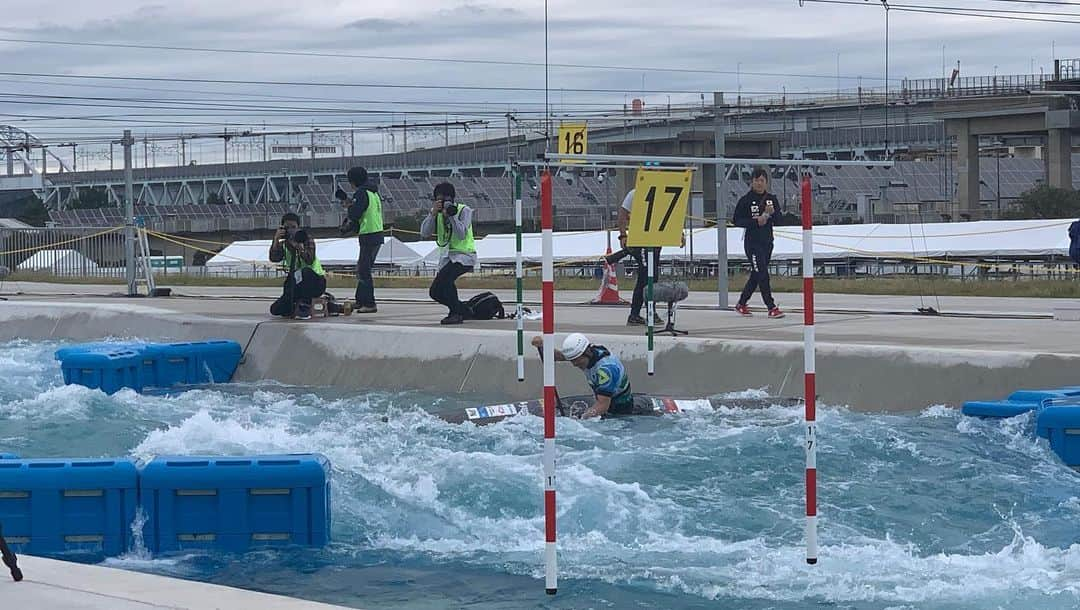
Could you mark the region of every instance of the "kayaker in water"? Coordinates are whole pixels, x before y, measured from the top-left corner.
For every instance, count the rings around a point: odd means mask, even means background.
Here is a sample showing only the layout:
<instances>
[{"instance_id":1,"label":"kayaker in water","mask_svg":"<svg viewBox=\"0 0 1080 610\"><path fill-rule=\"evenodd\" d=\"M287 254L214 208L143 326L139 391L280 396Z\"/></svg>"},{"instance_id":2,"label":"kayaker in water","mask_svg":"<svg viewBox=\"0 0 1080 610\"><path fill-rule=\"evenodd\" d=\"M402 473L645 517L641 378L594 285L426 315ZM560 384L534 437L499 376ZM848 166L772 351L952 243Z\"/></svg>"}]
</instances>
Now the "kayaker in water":
<instances>
[{"instance_id":1,"label":"kayaker in water","mask_svg":"<svg viewBox=\"0 0 1080 610\"><path fill-rule=\"evenodd\" d=\"M606 414L630 414L634 412L634 400L631 389L629 374L620 359L603 346L592 344L586 336L580 333L572 333L564 341L561 349L554 349L555 361L568 361L584 372L587 381L594 394L594 403L577 416L583 419L602 416ZM543 336L535 336L531 342L534 347L543 348Z\"/></svg>"}]
</instances>

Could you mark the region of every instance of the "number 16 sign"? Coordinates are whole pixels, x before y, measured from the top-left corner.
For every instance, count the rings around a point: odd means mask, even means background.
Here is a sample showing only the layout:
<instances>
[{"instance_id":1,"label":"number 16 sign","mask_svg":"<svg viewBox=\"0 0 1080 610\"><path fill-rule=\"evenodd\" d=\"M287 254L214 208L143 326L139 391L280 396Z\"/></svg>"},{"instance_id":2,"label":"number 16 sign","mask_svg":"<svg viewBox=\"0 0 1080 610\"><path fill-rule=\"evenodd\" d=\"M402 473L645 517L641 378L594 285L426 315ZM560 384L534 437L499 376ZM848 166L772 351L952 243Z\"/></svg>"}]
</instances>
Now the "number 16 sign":
<instances>
[{"instance_id":1,"label":"number 16 sign","mask_svg":"<svg viewBox=\"0 0 1080 610\"><path fill-rule=\"evenodd\" d=\"M688 169L679 171L638 169L635 190L629 222L627 245L634 247L680 246L691 188L692 170Z\"/></svg>"}]
</instances>

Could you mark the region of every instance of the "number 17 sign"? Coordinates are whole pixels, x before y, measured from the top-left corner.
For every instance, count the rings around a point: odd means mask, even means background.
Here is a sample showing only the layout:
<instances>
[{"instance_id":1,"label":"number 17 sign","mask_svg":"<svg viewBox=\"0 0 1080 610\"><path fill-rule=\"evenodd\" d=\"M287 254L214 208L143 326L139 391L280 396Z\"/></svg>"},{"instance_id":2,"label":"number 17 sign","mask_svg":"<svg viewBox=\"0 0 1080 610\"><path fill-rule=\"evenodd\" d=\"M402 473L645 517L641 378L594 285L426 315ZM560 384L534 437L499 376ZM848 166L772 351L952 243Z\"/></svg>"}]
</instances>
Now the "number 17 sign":
<instances>
[{"instance_id":1,"label":"number 17 sign","mask_svg":"<svg viewBox=\"0 0 1080 610\"><path fill-rule=\"evenodd\" d=\"M634 196L629 221L627 245L634 247L680 246L691 187L692 169L675 171L654 169L638 169Z\"/></svg>"}]
</instances>

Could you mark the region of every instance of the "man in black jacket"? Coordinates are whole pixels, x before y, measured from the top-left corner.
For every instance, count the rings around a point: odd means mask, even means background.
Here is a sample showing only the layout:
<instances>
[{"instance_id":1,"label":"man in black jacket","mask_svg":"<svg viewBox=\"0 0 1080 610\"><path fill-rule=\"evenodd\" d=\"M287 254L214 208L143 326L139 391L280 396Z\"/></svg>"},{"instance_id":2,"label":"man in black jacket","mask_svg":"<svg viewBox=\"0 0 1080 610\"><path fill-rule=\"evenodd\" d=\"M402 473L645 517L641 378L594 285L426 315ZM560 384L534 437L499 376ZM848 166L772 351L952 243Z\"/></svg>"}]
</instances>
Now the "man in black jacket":
<instances>
[{"instance_id":1,"label":"man in black jacket","mask_svg":"<svg viewBox=\"0 0 1080 610\"><path fill-rule=\"evenodd\" d=\"M335 194L345 209L347 216L346 222L341 229L342 234L357 234L359 243L359 254L356 268L357 286L355 293L356 313L377 313L372 272L379 251L384 242L382 208L381 199L376 188L368 184L368 174L365 168L357 166L349 169L346 176L355 193L351 195L339 188Z\"/></svg>"},{"instance_id":2,"label":"man in black jacket","mask_svg":"<svg viewBox=\"0 0 1080 610\"><path fill-rule=\"evenodd\" d=\"M773 234L774 216L777 212L775 195L767 192L768 180L768 171L763 168L756 168L752 174L751 190L738 201L734 214L733 222L736 226L744 228L744 250L751 267L750 275L734 310L744 316L752 315L747 304L754 291L759 288L770 318L781 318L785 315L776 305L771 292L769 272L769 265L773 248Z\"/></svg>"},{"instance_id":3,"label":"man in black jacket","mask_svg":"<svg viewBox=\"0 0 1080 610\"><path fill-rule=\"evenodd\" d=\"M1069 255L1075 265L1080 267L1080 220L1072 222L1068 229L1068 233L1070 240Z\"/></svg>"}]
</instances>

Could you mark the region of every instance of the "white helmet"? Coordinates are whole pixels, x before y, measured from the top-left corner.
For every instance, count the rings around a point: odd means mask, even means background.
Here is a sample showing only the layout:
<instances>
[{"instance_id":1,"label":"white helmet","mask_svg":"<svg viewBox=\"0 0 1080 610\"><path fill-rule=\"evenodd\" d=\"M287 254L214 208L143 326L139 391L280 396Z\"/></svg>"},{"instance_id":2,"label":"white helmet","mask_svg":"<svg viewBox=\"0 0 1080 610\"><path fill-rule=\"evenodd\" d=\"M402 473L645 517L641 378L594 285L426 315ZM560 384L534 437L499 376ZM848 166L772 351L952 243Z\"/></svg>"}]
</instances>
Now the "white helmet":
<instances>
[{"instance_id":1,"label":"white helmet","mask_svg":"<svg viewBox=\"0 0 1080 610\"><path fill-rule=\"evenodd\" d=\"M584 335L580 333L573 333L565 338L561 351L564 357L568 360L573 360L584 354L590 345L589 339Z\"/></svg>"}]
</instances>

